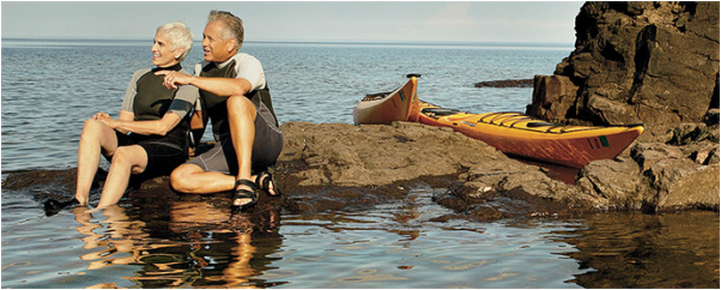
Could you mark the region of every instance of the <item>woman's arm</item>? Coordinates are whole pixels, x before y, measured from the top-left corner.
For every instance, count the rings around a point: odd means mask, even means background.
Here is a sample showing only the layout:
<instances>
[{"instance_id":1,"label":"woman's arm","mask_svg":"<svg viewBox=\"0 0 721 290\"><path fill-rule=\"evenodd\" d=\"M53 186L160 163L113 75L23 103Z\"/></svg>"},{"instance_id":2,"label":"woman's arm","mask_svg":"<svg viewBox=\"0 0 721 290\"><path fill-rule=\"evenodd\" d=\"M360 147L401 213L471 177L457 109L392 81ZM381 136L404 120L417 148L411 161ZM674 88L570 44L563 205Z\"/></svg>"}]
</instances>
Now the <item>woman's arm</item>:
<instances>
[{"instance_id":1,"label":"woman's arm","mask_svg":"<svg viewBox=\"0 0 721 290\"><path fill-rule=\"evenodd\" d=\"M166 113L161 120L143 121L133 121L134 115L133 113L127 111L121 110L118 120L113 119L106 115L102 116L96 115L95 119L101 121L106 125L122 133L132 132L137 134L146 135L159 135L164 136L171 130L181 121L181 117L175 113L171 112Z\"/></svg>"}]
</instances>

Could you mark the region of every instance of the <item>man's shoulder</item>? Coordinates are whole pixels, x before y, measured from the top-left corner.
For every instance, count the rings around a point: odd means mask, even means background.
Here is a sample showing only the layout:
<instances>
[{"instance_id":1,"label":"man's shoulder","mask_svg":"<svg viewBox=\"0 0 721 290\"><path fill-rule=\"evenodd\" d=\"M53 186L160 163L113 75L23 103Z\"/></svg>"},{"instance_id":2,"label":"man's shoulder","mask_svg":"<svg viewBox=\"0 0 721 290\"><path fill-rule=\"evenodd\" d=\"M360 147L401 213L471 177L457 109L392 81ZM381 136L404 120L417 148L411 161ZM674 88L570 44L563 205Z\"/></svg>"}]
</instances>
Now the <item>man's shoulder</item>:
<instances>
[{"instance_id":1,"label":"man's shoulder","mask_svg":"<svg viewBox=\"0 0 721 290\"><path fill-rule=\"evenodd\" d=\"M259 60L255 57L251 55L246 53L241 52L236 54L231 58L237 61L235 62L237 63L245 61L255 61L259 62Z\"/></svg>"}]
</instances>

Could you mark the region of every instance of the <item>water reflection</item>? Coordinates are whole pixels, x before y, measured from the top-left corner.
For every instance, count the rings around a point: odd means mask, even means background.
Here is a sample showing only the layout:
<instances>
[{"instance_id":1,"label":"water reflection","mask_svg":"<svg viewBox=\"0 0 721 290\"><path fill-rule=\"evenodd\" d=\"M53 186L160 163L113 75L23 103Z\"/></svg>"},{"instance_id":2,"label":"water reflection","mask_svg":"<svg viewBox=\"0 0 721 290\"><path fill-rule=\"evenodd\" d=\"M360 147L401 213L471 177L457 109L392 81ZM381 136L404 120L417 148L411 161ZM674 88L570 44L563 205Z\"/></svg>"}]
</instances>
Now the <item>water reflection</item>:
<instances>
[{"instance_id":1,"label":"water reflection","mask_svg":"<svg viewBox=\"0 0 721 290\"><path fill-rule=\"evenodd\" d=\"M173 201L168 209L159 215L157 211L143 215L143 207L125 208L115 205L99 212L83 207L74 208L73 213L79 226L75 228L82 236L83 248L91 251L79 257L88 263L87 270L102 270L123 265L137 267L133 276L126 277L104 276L110 280L121 278L143 288L174 287L267 287L284 283L269 283L256 277L262 275L272 260L266 256L276 251L281 243L281 236L276 232L279 221L278 212L270 209L256 217L242 214L235 214L226 208L219 208L205 201ZM90 286L95 287L119 287L122 282L111 281Z\"/></svg>"},{"instance_id":2,"label":"water reflection","mask_svg":"<svg viewBox=\"0 0 721 290\"><path fill-rule=\"evenodd\" d=\"M593 270L576 276L574 283L587 288L719 288L719 219L718 212L693 211L662 215L647 215L635 213L608 213L586 217L587 228L569 232L573 236L562 240L575 246L578 251L565 254L579 261L580 268Z\"/></svg>"}]
</instances>

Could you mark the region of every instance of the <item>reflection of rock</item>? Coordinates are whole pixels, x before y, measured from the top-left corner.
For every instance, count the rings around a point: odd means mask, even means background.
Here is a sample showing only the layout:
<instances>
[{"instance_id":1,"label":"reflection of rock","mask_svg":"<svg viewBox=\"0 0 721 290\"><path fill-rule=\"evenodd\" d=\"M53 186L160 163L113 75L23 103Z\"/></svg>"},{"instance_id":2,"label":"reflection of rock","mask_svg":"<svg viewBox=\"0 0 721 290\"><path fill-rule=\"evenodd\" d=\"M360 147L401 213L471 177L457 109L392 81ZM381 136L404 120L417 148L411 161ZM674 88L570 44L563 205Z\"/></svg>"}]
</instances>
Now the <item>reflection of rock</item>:
<instances>
[{"instance_id":1,"label":"reflection of rock","mask_svg":"<svg viewBox=\"0 0 721 290\"><path fill-rule=\"evenodd\" d=\"M575 230L572 235L562 235L561 241L571 244L573 250L563 254L568 256L579 262L579 269L587 272L574 275L575 279L567 282L586 288L654 288L659 289L682 288L719 288L719 246L719 221L717 212L690 211L669 215L646 215L631 213L617 213L585 216L584 228Z\"/></svg>"},{"instance_id":2,"label":"reflection of rock","mask_svg":"<svg viewBox=\"0 0 721 290\"><path fill-rule=\"evenodd\" d=\"M695 208L718 209L719 178L718 143L704 141L678 147L661 143L639 143L633 146L625 156L612 160L600 160L591 163L580 171L573 185L548 177L553 173L543 166L530 165L510 158L482 142L445 129L410 123L396 123L391 126L378 125L354 126L347 124L318 124L291 122L283 125L286 143L276 168L285 196L277 199L261 193L261 201L252 212L265 212L270 207L294 213L309 213L339 210L364 210L407 197L414 183L421 179L434 189L433 201L454 210L458 214L437 219L466 217L481 220L490 220L521 215L530 216L563 215L592 210L642 210L648 212ZM63 199L73 198L75 169L54 171L48 170L6 173L3 190L25 191L41 202L48 198ZM166 178L157 178L143 183L138 190L131 191L121 203L140 203L148 211L166 211L177 200L208 202L219 208L230 208L230 193L201 196L181 194L171 191Z\"/></svg>"}]
</instances>

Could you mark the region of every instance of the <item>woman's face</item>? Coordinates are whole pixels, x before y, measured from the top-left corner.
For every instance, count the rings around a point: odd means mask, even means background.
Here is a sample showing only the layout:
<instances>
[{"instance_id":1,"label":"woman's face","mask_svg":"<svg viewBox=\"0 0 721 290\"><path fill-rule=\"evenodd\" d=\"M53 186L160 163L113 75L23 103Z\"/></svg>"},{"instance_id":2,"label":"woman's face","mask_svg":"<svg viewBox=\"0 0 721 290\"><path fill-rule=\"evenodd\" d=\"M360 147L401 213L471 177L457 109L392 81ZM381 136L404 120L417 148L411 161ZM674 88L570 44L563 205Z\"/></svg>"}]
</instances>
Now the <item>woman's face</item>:
<instances>
[{"instance_id":1,"label":"woman's face","mask_svg":"<svg viewBox=\"0 0 721 290\"><path fill-rule=\"evenodd\" d=\"M170 39L166 33L156 33L153 44L151 49L153 53L152 61L153 65L163 68L172 66L179 63L179 58L183 51L182 47L173 50L173 46Z\"/></svg>"}]
</instances>

